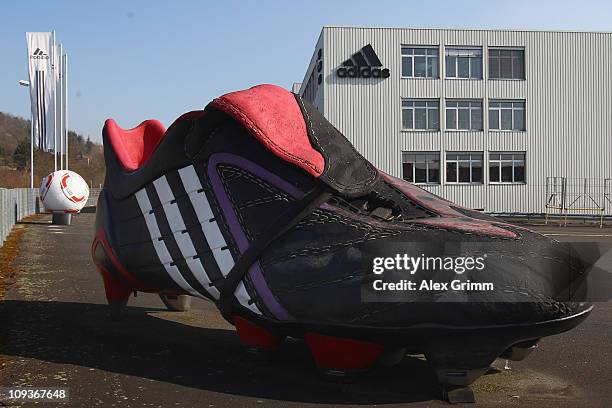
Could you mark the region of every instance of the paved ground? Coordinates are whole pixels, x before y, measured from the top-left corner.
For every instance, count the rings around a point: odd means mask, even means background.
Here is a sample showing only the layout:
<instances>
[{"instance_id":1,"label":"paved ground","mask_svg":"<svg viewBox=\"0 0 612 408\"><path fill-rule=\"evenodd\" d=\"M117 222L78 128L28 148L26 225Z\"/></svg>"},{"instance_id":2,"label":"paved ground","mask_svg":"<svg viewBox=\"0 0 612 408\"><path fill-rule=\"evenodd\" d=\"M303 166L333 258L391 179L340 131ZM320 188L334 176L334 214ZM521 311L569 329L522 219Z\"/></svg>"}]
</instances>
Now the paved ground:
<instances>
[{"instance_id":1,"label":"paved ground","mask_svg":"<svg viewBox=\"0 0 612 408\"><path fill-rule=\"evenodd\" d=\"M224 322L214 308L206 302L196 301L194 310L186 313L167 313L156 296L143 294L132 300L126 318L120 322L111 322L107 317L102 285L89 256L90 237L93 214L81 214L70 227L51 226L47 215L27 225L16 264L19 271L0 308L0 386L70 387L70 407L93 406L213 407L358 405L413 406L448 406L438 400L438 391L432 374L423 358L408 356L400 366L376 371L356 383L342 385L323 382L316 377L311 358L302 343L295 341L285 343L278 363L257 363L244 360L233 328ZM496 362L497 369L482 377L474 386L479 406L598 407L612 406L612 303L599 304L588 320L576 330L543 340L539 348L524 362L511 364L511 371L503 370L503 361ZM595 228L561 229L548 226L541 229L559 239L574 240L583 238L612 241L612 231ZM577 235L599 235L579 238L564 235L573 231Z\"/></svg>"}]
</instances>

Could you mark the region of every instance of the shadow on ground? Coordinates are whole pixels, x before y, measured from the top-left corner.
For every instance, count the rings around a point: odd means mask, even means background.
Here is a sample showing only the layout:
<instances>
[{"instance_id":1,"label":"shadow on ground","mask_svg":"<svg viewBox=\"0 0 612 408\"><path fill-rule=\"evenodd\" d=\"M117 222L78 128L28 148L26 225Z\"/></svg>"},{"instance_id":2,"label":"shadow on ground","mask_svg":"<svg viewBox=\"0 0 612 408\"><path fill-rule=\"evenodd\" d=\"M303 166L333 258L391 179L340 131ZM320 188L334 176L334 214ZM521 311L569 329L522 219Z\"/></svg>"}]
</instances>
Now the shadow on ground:
<instances>
[{"instance_id":1,"label":"shadow on ground","mask_svg":"<svg viewBox=\"0 0 612 408\"><path fill-rule=\"evenodd\" d=\"M315 403L348 404L378 404L435 400L439 398L439 391L433 375L425 360L408 357L399 366L378 369L352 384L336 384L323 381L317 378L312 360L306 347L299 341L286 341L276 362L254 362L246 360L234 331L222 328L211 329L168 320L169 312L156 309L130 307L122 321L114 322L108 318L106 305L84 303L32 301L5 301L0 304L0 320L4 321L0 339L0 353L11 356L79 366L167 382L193 388L266 399Z\"/></svg>"},{"instance_id":2,"label":"shadow on ground","mask_svg":"<svg viewBox=\"0 0 612 408\"><path fill-rule=\"evenodd\" d=\"M27 221L23 220L16 222L16 224L29 225L51 225L51 224L48 220L44 219L39 219L41 220Z\"/></svg>"}]
</instances>

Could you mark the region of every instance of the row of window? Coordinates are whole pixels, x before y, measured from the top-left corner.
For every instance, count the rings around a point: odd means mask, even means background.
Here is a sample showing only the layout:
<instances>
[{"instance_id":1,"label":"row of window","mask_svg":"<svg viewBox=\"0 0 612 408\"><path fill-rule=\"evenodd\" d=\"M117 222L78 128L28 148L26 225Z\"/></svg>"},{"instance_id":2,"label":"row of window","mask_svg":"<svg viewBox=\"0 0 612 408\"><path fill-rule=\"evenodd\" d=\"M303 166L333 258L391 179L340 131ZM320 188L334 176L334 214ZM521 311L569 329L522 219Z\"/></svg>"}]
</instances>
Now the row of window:
<instances>
[{"instance_id":1,"label":"row of window","mask_svg":"<svg viewBox=\"0 0 612 408\"><path fill-rule=\"evenodd\" d=\"M439 99L407 99L402 101L402 129L407 130L425 130L432 131L440 129ZM445 130L483 130L483 104L481 100L446 100L446 106L445 113L446 117ZM489 105L489 129L494 130L525 131L525 100L490 100Z\"/></svg>"},{"instance_id":2,"label":"row of window","mask_svg":"<svg viewBox=\"0 0 612 408\"><path fill-rule=\"evenodd\" d=\"M402 77L411 78L430 78L435 79L439 78L439 47L421 46L403 46L401 51L402 55ZM445 47L445 78L483 79L482 66L482 47ZM488 79L525 79L525 61L523 48L488 48Z\"/></svg>"},{"instance_id":3,"label":"row of window","mask_svg":"<svg viewBox=\"0 0 612 408\"><path fill-rule=\"evenodd\" d=\"M484 177L483 170L483 152L447 152L445 162L446 168L445 183L483 184ZM440 184L441 180L440 163L440 152L402 152L403 178L410 182L421 184ZM489 157L489 183L526 183L526 158L524 152L513 153L505 152L490 152Z\"/></svg>"}]
</instances>

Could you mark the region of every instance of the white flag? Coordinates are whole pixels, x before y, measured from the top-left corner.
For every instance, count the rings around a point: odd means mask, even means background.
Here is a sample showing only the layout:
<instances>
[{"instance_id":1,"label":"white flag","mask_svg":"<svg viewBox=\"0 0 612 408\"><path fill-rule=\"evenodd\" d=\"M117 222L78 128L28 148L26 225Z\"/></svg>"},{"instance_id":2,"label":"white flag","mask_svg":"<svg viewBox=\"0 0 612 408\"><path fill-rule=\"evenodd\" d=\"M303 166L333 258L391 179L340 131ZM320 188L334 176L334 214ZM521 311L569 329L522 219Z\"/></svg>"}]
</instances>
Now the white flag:
<instances>
[{"instance_id":1,"label":"white flag","mask_svg":"<svg viewBox=\"0 0 612 408\"><path fill-rule=\"evenodd\" d=\"M62 103L60 111L63 113L62 120L62 128L61 139L63 140L62 149L62 154L67 154L68 149L67 124L67 106L68 102L67 89L67 56L65 53L61 58L61 79L62 99ZM65 163L65 167L67 170L67 163Z\"/></svg>"},{"instance_id":2,"label":"white flag","mask_svg":"<svg viewBox=\"0 0 612 408\"><path fill-rule=\"evenodd\" d=\"M27 32L26 36L28 52L28 58L31 104L34 129L36 135L35 142L35 146L44 151L52 151L54 148L53 141L55 123L53 106L55 95L55 87L56 83L52 69L52 55L54 55L52 33L50 32Z\"/></svg>"},{"instance_id":3,"label":"white flag","mask_svg":"<svg viewBox=\"0 0 612 408\"><path fill-rule=\"evenodd\" d=\"M65 165L65 169L68 170L69 139L68 136L68 59L67 54L64 54L62 58L62 70L64 95L63 102L63 107L64 117L63 121L64 127L64 133L63 137L64 143Z\"/></svg>"},{"instance_id":4,"label":"white flag","mask_svg":"<svg viewBox=\"0 0 612 408\"><path fill-rule=\"evenodd\" d=\"M56 134L57 150L59 153L63 153L63 144L61 135L63 134L63 111L62 107L63 101L63 90L62 67L62 44L56 44L53 59L54 61L53 66L53 70L55 81L55 94L56 102L55 106L58 112L55 116L56 122Z\"/></svg>"}]
</instances>

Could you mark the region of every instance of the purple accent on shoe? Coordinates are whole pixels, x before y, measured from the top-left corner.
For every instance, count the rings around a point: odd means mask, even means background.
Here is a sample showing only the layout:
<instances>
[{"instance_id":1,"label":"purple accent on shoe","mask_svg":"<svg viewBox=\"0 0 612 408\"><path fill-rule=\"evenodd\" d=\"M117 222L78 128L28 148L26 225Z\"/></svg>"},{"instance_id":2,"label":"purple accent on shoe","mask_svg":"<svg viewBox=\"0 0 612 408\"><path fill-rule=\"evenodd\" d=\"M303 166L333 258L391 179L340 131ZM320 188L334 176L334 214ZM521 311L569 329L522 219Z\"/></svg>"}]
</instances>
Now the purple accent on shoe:
<instances>
[{"instance_id":1,"label":"purple accent on shoe","mask_svg":"<svg viewBox=\"0 0 612 408\"><path fill-rule=\"evenodd\" d=\"M269 183L283 190L295 198L300 198L305 194L291 184L254 163L242 157L227 153L216 153L210 156L207 172L216 198L222 210L233 237L238 246L240 253L244 253L250 245L234 211L217 171L217 166L222 163L234 165L242 169L246 170ZM270 290L263 275L259 261L256 261L249 269L248 273L258 293L267 307L275 317L281 320L287 320L292 319L286 310L278 302Z\"/></svg>"}]
</instances>

